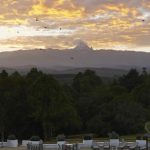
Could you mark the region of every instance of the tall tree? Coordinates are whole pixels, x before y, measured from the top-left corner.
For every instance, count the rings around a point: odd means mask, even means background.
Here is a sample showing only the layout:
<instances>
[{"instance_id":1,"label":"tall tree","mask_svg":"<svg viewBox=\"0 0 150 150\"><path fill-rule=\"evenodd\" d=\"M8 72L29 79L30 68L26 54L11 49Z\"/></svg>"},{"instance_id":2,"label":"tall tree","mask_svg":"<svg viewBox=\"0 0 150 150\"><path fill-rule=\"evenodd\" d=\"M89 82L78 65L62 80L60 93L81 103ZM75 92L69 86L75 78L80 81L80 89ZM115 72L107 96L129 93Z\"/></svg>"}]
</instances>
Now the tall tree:
<instances>
[{"instance_id":1,"label":"tall tree","mask_svg":"<svg viewBox=\"0 0 150 150\"><path fill-rule=\"evenodd\" d=\"M90 113L90 109L93 103L93 96L95 92L96 88L97 88L102 85L102 81L100 77L96 75L95 71L87 70L83 73L78 73L75 77L73 81L72 88L73 86L74 92L74 100L76 104L76 107L78 111L78 113L82 119L82 123L83 127L82 129L86 130L86 123L88 119L91 115Z\"/></svg>"},{"instance_id":2,"label":"tall tree","mask_svg":"<svg viewBox=\"0 0 150 150\"><path fill-rule=\"evenodd\" d=\"M27 100L27 85L24 77L21 76L18 72L14 72L13 74L9 76L10 87L11 89L9 92L8 102L9 104L7 107L9 110L7 114L8 114L8 131L9 133L13 133L17 135L17 137L26 137L27 131L29 128L27 127L28 125L29 110L29 106ZM26 124L26 128L25 126Z\"/></svg>"},{"instance_id":3,"label":"tall tree","mask_svg":"<svg viewBox=\"0 0 150 150\"><path fill-rule=\"evenodd\" d=\"M4 135L7 130L7 123L8 117L7 119L8 114L7 116L8 110L8 97L10 97L10 92L9 94L10 88L10 84L8 76L8 74L4 69L0 74L0 128L1 138L3 142L4 140Z\"/></svg>"},{"instance_id":4,"label":"tall tree","mask_svg":"<svg viewBox=\"0 0 150 150\"><path fill-rule=\"evenodd\" d=\"M40 120L40 121L42 125L44 134L44 138L46 139L53 135L54 130L55 131L58 131L60 128L68 126L68 122L71 122L73 118L77 117L77 115L69 100L70 99L67 99L63 91L63 90L59 84L52 76L48 75L42 75L41 77L36 80L36 82L34 82L30 90L30 94L29 99L31 106L31 107L33 114L32 114L34 118ZM69 114L69 118L68 116Z\"/></svg>"},{"instance_id":5,"label":"tall tree","mask_svg":"<svg viewBox=\"0 0 150 150\"><path fill-rule=\"evenodd\" d=\"M119 79L121 85L125 87L128 91L130 91L140 84L141 83L141 79L139 74L136 69L132 69L127 73L129 74L125 75Z\"/></svg>"}]
</instances>

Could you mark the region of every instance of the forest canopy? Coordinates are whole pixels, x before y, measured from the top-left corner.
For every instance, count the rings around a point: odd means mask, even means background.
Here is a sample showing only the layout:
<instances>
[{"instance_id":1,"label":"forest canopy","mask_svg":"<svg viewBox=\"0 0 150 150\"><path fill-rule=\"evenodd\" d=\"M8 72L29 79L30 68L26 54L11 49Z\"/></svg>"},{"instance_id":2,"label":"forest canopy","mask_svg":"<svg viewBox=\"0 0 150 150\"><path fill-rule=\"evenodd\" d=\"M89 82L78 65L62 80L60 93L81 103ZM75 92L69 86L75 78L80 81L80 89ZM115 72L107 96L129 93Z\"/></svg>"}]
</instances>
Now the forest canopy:
<instances>
[{"instance_id":1,"label":"forest canopy","mask_svg":"<svg viewBox=\"0 0 150 150\"><path fill-rule=\"evenodd\" d=\"M61 83L53 75L45 74L33 67L26 75L22 75L16 72L10 75L4 70L0 73L0 135L6 137L10 134L14 134L21 139L27 139L33 135L38 135L44 139L48 139L61 133L67 135L85 133L94 133L100 136L107 136L108 132L114 131L123 135L127 134L144 133L144 126L146 122L150 120L150 76L145 69L140 73L135 69L131 69L128 73L110 82L105 83L93 70L86 70L85 72L76 74L71 84Z\"/></svg>"}]
</instances>

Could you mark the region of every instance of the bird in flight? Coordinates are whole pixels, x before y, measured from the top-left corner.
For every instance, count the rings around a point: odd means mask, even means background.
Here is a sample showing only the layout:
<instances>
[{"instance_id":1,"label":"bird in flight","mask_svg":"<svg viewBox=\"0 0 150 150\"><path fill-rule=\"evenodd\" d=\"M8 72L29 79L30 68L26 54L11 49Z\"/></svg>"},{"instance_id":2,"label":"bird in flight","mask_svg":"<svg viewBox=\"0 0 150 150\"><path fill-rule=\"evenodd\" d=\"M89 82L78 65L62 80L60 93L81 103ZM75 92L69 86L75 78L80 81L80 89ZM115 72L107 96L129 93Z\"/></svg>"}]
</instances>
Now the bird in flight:
<instances>
[{"instance_id":1,"label":"bird in flight","mask_svg":"<svg viewBox=\"0 0 150 150\"><path fill-rule=\"evenodd\" d=\"M36 22L44 23L45 25L49 25L49 24L45 22L40 20L36 17L36 19L35 17ZM47 29L48 29L48 26L45 26L42 28ZM59 30L61 31L62 29L60 26Z\"/></svg>"},{"instance_id":2,"label":"bird in flight","mask_svg":"<svg viewBox=\"0 0 150 150\"><path fill-rule=\"evenodd\" d=\"M38 17L37 19L36 17L36 21L39 21Z\"/></svg>"},{"instance_id":3,"label":"bird in flight","mask_svg":"<svg viewBox=\"0 0 150 150\"><path fill-rule=\"evenodd\" d=\"M75 59L73 58L75 57L70 57L71 60Z\"/></svg>"}]
</instances>

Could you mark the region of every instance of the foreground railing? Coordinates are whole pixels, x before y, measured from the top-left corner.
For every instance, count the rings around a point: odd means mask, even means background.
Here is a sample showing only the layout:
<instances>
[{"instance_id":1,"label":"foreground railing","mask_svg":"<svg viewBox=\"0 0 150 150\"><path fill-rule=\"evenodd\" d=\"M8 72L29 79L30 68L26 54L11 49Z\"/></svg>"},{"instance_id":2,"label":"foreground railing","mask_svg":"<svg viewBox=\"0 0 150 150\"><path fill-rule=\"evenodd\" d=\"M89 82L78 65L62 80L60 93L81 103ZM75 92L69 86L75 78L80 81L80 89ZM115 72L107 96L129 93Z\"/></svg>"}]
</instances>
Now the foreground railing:
<instances>
[{"instance_id":1,"label":"foreground railing","mask_svg":"<svg viewBox=\"0 0 150 150\"><path fill-rule=\"evenodd\" d=\"M137 140L134 142L119 141L119 142L114 141L110 140L108 140L104 142L100 142L92 141L94 142L90 145L86 143L73 143L75 144L67 143L67 142L64 144L46 144L40 143L36 144L30 141L26 144L26 146L27 150L79 150L86 149L84 150L91 148L89 149L98 150L135 150L148 150L150 146L150 143L141 140ZM25 143L21 143L24 144L21 146L24 146Z\"/></svg>"},{"instance_id":2,"label":"foreground railing","mask_svg":"<svg viewBox=\"0 0 150 150\"><path fill-rule=\"evenodd\" d=\"M43 144L42 143L38 144L36 144L28 143L27 146L27 150L43 150Z\"/></svg>"}]
</instances>

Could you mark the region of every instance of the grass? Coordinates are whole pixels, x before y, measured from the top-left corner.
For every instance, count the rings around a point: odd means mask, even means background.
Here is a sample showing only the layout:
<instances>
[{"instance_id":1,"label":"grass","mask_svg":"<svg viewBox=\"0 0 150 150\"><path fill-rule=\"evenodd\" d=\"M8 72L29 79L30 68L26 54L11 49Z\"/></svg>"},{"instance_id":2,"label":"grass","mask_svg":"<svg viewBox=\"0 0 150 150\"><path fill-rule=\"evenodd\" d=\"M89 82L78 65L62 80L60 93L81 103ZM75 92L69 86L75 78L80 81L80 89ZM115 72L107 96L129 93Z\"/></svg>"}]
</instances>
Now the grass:
<instances>
[{"instance_id":1,"label":"grass","mask_svg":"<svg viewBox=\"0 0 150 150\"><path fill-rule=\"evenodd\" d=\"M82 143L83 141L83 139L67 139L66 141L70 143ZM124 139L125 141L132 142L136 140L136 138L134 137L128 137L124 136L126 137L122 136L124 137L120 137L120 139ZM110 139L108 138L93 138L93 140L97 142L100 141L106 141Z\"/></svg>"},{"instance_id":2,"label":"grass","mask_svg":"<svg viewBox=\"0 0 150 150\"><path fill-rule=\"evenodd\" d=\"M83 141L83 135L77 135L73 136L69 136L66 140L67 142L72 143L82 143ZM125 136L120 136L120 139L123 139L128 142L134 142L136 140L136 136L138 135L123 135ZM94 137L93 140L96 141L105 141L110 139L107 137ZM44 142L45 143L56 143L56 141L57 143L56 138L52 138L54 139Z\"/></svg>"}]
</instances>

